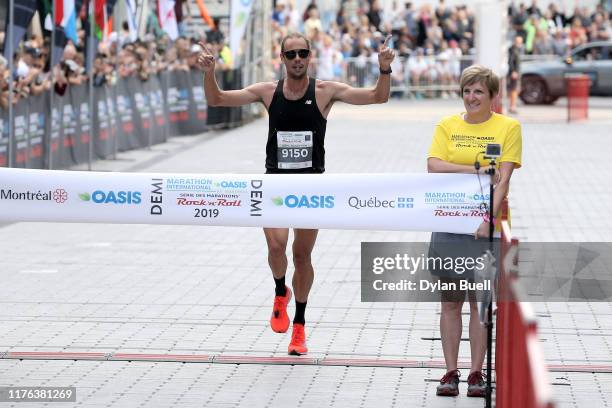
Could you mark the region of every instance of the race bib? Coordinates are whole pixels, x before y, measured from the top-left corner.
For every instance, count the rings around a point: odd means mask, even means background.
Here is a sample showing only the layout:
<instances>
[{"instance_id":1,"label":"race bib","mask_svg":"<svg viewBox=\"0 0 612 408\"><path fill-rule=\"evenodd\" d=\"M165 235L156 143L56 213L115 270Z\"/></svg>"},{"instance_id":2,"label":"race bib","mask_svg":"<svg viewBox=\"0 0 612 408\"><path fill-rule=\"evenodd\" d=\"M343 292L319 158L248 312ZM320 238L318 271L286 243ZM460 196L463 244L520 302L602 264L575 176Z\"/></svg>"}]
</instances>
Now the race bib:
<instances>
[{"instance_id":1,"label":"race bib","mask_svg":"<svg viewBox=\"0 0 612 408\"><path fill-rule=\"evenodd\" d=\"M281 131L277 131L277 160L279 169L299 169L312 167L313 143L313 131L299 131L295 132Z\"/></svg>"}]
</instances>

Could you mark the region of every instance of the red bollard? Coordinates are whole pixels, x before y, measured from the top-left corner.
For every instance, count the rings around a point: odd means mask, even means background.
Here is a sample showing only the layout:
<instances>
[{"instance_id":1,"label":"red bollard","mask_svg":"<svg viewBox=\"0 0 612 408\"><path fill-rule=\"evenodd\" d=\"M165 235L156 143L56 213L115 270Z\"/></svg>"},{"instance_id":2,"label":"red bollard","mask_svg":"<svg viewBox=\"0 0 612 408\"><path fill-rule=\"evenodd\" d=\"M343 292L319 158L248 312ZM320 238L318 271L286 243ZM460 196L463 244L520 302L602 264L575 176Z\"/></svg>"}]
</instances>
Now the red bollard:
<instances>
[{"instance_id":1,"label":"red bollard","mask_svg":"<svg viewBox=\"0 0 612 408\"><path fill-rule=\"evenodd\" d=\"M590 84L590 80L588 76L581 74L570 74L565 77L567 89L568 106L567 115L567 121L569 122L577 120L584 120L588 119L588 103Z\"/></svg>"}]
</instances>

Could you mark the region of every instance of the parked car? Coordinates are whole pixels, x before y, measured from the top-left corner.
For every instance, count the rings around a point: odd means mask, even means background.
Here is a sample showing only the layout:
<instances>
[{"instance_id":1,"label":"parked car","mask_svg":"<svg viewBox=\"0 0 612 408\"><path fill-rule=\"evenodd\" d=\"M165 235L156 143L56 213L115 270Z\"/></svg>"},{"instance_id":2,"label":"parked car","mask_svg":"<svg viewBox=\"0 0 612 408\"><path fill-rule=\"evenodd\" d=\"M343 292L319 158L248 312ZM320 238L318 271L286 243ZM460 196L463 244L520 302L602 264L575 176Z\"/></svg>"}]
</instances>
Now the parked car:
<instances>
[{"instance_id":1,"label":"parked car","mask_svg":"<svg viewBox=\"0 0 612 408\"><path fill-rule=\"evenodd\" d=\"M552 103L562 96L567 96L566 75L580 73L588 75L591 81L590 94L595 95L612 96L612 41L600 41L586 44L577 47L571 51L570 56L564 59L533 62L525 62L521 64L521 86L520 99L527 104L548 104Z\"/></svg>"}]
</instances>

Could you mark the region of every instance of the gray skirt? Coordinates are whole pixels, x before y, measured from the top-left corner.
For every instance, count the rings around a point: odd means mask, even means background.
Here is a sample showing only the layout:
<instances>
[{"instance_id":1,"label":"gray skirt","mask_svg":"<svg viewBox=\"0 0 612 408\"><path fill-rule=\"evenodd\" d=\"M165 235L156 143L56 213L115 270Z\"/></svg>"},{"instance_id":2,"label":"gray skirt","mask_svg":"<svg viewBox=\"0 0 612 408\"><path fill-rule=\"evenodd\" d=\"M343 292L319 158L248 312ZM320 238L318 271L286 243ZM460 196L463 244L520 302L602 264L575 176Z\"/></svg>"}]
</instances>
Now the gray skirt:
<instances>
[{"instance_id":1,"label":"gray skirt","mask_svg":"<svg viewBox=\"0 0 612 408\"><path fill-rule=\"evenodd\" d=\"M446 233L432 233L431 241L428 254L429 258L444 260L438 263L433 262L428 268L431 274L430 279L450 288L438 291L441 302L464 302L467 296L470 302L482 301L489 296L489 289L466 290L461 288L460 281L477 282L484 282L483 276L490 270L481 267L478 261L483 262L483 254L491 248L487 238L475 240L473 235ZM500 238L494 238L493 245L493 255L495 259L499 259L500 249ZM495 279L489 279L493 291ZM476 275L480 267L481 275Z\"/></svg>"},{"instance_id":2,"label":"gray skirt","mask_svg":"<svg viewBox=\"0 0 612 408\"><path fill-rule=\"evenodd\" d=\"M474 282L474 271L479 268L478 258L482 259L483 254L489 249L489 239L480 237L477 241L472 234L461 234L434 232L431 237L428 255L431 258L439 259L441 262L431 262L428 268L431 274L437 277L452 279L467 279ZM493 254L495 259L499 259L500 247L500 238L494 238L493 247Z\"/></svg>"}]
</instances>

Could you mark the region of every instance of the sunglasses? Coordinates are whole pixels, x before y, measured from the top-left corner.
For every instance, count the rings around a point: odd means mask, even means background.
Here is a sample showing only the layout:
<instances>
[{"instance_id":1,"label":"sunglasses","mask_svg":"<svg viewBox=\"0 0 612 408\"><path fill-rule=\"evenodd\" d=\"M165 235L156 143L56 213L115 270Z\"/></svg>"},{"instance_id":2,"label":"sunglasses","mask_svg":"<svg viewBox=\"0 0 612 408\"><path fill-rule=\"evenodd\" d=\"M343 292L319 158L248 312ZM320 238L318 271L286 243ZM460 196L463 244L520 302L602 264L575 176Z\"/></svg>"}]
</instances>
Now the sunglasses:
<instances>
[{"instance_id":1,"label":"sunglasses","mask_svg":"<svg viewBox=\"0 0 612 408\"><path fill-rule=\"evenodd\" d=\"M305 59L306 58L310 55L310 50L308 49L300 49L296 50L292 50L286 51L283 53L285 57L289 60L293 60L298 54L301 59Z\"/></svg>"}]
</instances>

